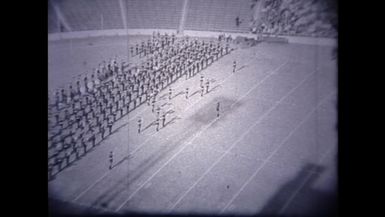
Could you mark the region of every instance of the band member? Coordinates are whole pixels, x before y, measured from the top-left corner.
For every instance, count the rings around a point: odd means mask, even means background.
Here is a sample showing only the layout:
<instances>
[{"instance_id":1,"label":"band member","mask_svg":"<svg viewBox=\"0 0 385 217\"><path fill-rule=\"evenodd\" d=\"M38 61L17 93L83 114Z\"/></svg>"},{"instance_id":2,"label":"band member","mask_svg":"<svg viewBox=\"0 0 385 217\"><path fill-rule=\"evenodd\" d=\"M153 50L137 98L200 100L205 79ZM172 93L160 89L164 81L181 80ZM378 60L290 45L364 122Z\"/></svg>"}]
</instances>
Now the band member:
<instances>
[{"instance_id":1,"label":"band member","mask_svg":"<svg viewBox=\"0 0 385 217\"><path fill-rule=\"evenodd\" d=\"M172 88L170 86L169 91L169 100L173 99L172 98Z\"/></svg>"},{"instance_id":2,"label":"band member","mask_svg":"<svg viewBox=\"0 0 385 217\"><path fill-rule=\"evenodd\" d=\"M217 106L216 109L217 113L217 117L219 117L220 113L220 102L217 102Z\"/></svg>"},{"instance_id":3,"label":"band member","mask_svg":"<svg viewBox=\"0 0 385 217\"><path fill-rule=\"evenodd\" d=\"M210 85L209 79L207 79L206 86L206 95L209 91L209 83Z\"/></svg>"},{"instance_id":4,"label":"band member","mask_svg":"<svg viewBox=\"0 0 385 217\"><path fill-rule=\"evenodd\" d=\"M166 115L166 113L163 113L161 117L162 123L162 128L165 127Z\"/></svg>"},{"instance_id":5,"label":"band member","mask_svg":"<svg viewBox=\"0 0 385 217\"><path fill-rule=\"evenodd\" d=\"M188 98L188 96L189 88L186 88L185 94L187 94L185 96L187 100Z\"/></svg>"},{"instance_id":6,"label":"band member","mask_svg":"<svg viewBox=\"0 0 385 217\"><path fill-rule=\"evenodd\" d=\"M236 69L236 64L237 64L235 60L234 59L233 66L233 73L235 73Z\"/></svg>"},{"instance_id":7,"label":"band member","mask_svg":"<svg viewBox=\"0 0 385 217\"><path fill-rule=\"evenodd\" d=\"M141 129L142 121L140 117L138 120L138 134L142 133L141 132Z\"/></svg>"},{"instance_id":8,"label":"band member","mask_svg":"<svg viewBox=\"0 0 385 217\"><path fill-rule=\"evenodd\" d=\"M114 152L110 151L109 158L109 163L110 161L109 168L111 170L113 166L113 153Z\"/></svg>"}]
</instances>

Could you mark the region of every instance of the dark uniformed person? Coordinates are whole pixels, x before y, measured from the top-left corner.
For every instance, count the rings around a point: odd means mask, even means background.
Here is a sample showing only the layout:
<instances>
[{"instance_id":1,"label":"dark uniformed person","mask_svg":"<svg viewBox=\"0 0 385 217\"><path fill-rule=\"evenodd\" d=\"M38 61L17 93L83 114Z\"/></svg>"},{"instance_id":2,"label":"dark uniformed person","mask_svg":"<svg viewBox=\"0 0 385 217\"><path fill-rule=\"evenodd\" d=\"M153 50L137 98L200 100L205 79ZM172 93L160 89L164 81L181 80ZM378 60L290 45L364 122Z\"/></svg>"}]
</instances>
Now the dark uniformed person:
<instances>
[{"instance_id":1,"label":"dark uniformed person","mask_svg":"<svg viewBox=\"0 0 385 217\"><path fill-rule=\"evenodd\" d=\"M55 92L55 105L57 109L59 107L60 99L60 94L58 90Z\"/></svg>"},{"instance_id":2,"label":"dark uniformed person","mask_svg":"<svg viewBox=\"0 0 385 217\"><path fill-rule=\"evenodd\" d=\"M141 127L142 121L140 117L138 120L138 132L140 135L141 131Z\"/></svg>"},{"instance_id":3,"label":"dark uniformed person","mask_svg":"<svg viewBox=\"0 0 385 217\"><path fill-rule=\"evenodd\" d=\"M103 126L101 128L101 134L103 140L105 136L105 130Z\"/></svg>"},{"instance_id":4,"label":"dark uniformed person","mask_svg":"<svg viewBox=\"0 0 385 217\"><path fill-rule=\"evenodd\" d=\"M83 137L81 140L81 143L84 151L83 155L85 155L87 151L87 145Z\"/></svg>"},{"instance_id":5,"label":"dark uniformed person","mask_svg":"<svg viewBox=\"0 0 385 217\"><path fill-rule=\"evenodd\" d=\"M185 96L187 100L188 98L189 94L188 96L189 88L186 88L185 94L187 94Z\"/></svg>"},{"instance_id":6,"label":"dark uniformed person","mask_svg":"<svg viewBox=\"0 0 385 217\"><path fill-rule=\"evenodd\" d=\"M156 98L157 96L160 91L159 91L157 87L154 91L154 95L153 98L154 96L153 100L156 101Z\"/></svg>"},{"instance_id":7,"label":"dark uniformed person","mask_svg":"<svg viewBox=\"0 0 385 217\"><path fill-rule=\"evenodd\" d=\"M91 137L89 139L91 142L93 147L95 147L96 143L96 138L95 133L93 127L91 130Z\"/></svg>"},{"instance_id":8,"label":"dark uniformed person","mask_svg":"<svg viewBox=\"0 0 385 217\"><path fill-rule=\"evenodd\" d=\"M185 80L187 80L191 72L191 66L190 68L189 66L188 71L185 72Z\"/></svg>"},{"instance_id":9,"label":"dark uniformed person","mask_svg":"<svg viewBox=\"0 0 385 217\"><path fill-rule=\"evenodd\" d=\"M149 95L147 90L146 92L146 101L148 106L150 106L151 97L150 93Z\"/></svg>"},{"instance_id":10,"label":"dark uniformed person","mask_svg":"<svg viewBox=\"0 0 385 217\"><path fill-rule=\"evenodd\" d=\"M55 114L55 126L59 124L60 120L59 118L59 114Z\"/></svg>"},{"instance_id":11,"label":"dark uniformed person","mask_svg":"<svg viewBox=\"0 0 385 217\"><path fill-rule=\"evenodd\" d=\"M76 159L79 159L80 155L79 151L80 153L80 147L76 146L75 151L76 155Z\"/></svg>"},{"instance_id":12,"label":"dark uniformed person","mask_svg":"<svg viewBox=\"0 0 385 217\"><path fill-rule=\"evenodd\" d=\"M71 140L72 147L73 151L75 150L76 146L77 137L75 133L70 134L72 135Z\"/></svg>"},{"instance_id":13,"label":"dark uniformed person","mask_svg":"<svg viewBox=\"0 0 385 217\"><path fill-rule=\"evenodd\" d=\"M76 81L76 94L80 94L81 93L80 88L80 81L78 81L80 80Z\"/></svg>"},{"instance_id":14,"label":"dark uniformed person","mask_svg":"<svg viewBox=\"0 0 385 217\"><path fill-rule=\"evenodd\" d=\"M120 117L123 116L123 107L120 107L119 109Z\"/></svg>"},{"instance_id":15,"label":"dark uniformed person","mask_svg":"<svg viewBox=\"0 0 385 217\"><path fill-rule=\"evenodd\" d=\"M59 168L58 170L61 171L62 169L62 156L61 158L60 153L55 159L55 164L57 164Z\"/></svg>"},{"instance_id":16,"label":"dark uniformed person","mask_svg":"<svg viewBox=\"0 0 385 217\"><path fill-rule=\"evenodd\" d=\"M70 152L67 151L67 148L65 152L66 165L69 165L70 157L71 156Z\"/></svg>"},{"instance_id":17,"label":"dark uniformed person","mask_svg":"<svg viewBox=\"0 0 385 217\"><path fill-rule=\"evenodd\" d=\"M140 45L136 44L136 55L138 55L139 51L139 46Z\"/></svg>"},{"instance_id":18,"label":"dark uniformed person","mask_svg":"<svg viewBox=\"0 0 385 217\"><path fill-rule=\"evenodd\" d=\"M209 83L210 85L209 79L207 79L206 84L206 95L209 91Z\"/></svg>"},{"instance_id":19,"label":"dark uniformed person","mask_svg":"<svg viewBox=\"0 0 385 217\"><path fill-rule=\"evenodd\" d=\"M88 79L86 75L83 80L84 82L85 89L88 91Z\"/></svg>"},{"instance_id":20,"label":"dark uniformed person","mask_svg":"<svg viewBox=\"0 0 385 217\"><path fill-rule=\"evenodd\" d=\"M157 117L155 122L156 126L156 131L159 131L159 127L160 123L159 117Z\"/></svg>"},{"instance_id":21,"label":"dark uniformed person","mask_svg":"<svg viewBox=\"0 0 385 217\"><path fill-rule=\"evenodd\" d=\"M53 165L52 164L48 164L48 175L49 179L50 179L54 178L52 174L53 170Z\"/></svg>"},{"instance_id":22,"label":"dark uniformed person","mask_svg":"<svg viewBox=\"0 0 385 217\"><path fill-rule=\"evenodd\" d=\"M109 158L109 163L110 161L109 168L111 170L113 166L113 153L114 152L110 151Z\"/></svg>"},{"instance_id":23,"label":"dark uniformed person","mask_svg":"<svg viewBox=\"0 0 385 217\"><path fill-rule=\"evenodd\" d=\"M73 90L72 85L70 85L69 88L69 92L70 100L73 100L75 96L75 94Z\"/></svg>"},{"instance_id":24,"label":"dark uniformed person","mask_svg":"<svg viewBox=\"0 0 385 217\"><path fill-rule=\"evenodd\" d=\"M233 66L233 73L235 73L236 67L236 61L234 59Z\"/></svg>"},{"instance_id":25,"label":"dark uniformed person","mask_svg":"<svg viewBox=\"0 0 385 217\"><path fill-rule=\"evenodd\" d=\"M152 113L154 113L155 109L155 100L153 98L152 103Z\"/></svg>"},{"instance_id":26,"label":"dark uniformed person","mask_svg":"<svg viewBox=\"0 0 385 217\"><path fill-rule=\"evenodd\" d=\"M172 88L170 86L169 91L169 100L171 100L172 96Z\"/></svg>"},{"instance_id":27,"label":"dark uniformed person","mask_svg":"<svg viewBox=\"0 0 385 217\"><path fill-rule=\"evenodd\" d=\"M159 118L160 113L160 109L161 110L159 106L158 105L157 110L156 108L157 113L156 117Z\"/></svg>"},{"instance_id":28,"label":"dark uniformed person","mask_svg":"<svg viewBox=\"0 0 385 217\"><path fill-rule=\"evenodd\" d=\"M162 120L162 128L165 127L166 115L166 113L163 113L161 118Z\"/></svg>"},{"instance_id":29,"label":"dark uniformed person","mask_svg":"<svg viewBox=\"0 0 385 217\"><path fill-rule=\"evenodd\" d=\"M220 114L219 110L220 112L220 102L217 102L217 106L216 109L217 113L217 117L219 117Z\"/></svg>"}]
</instances>

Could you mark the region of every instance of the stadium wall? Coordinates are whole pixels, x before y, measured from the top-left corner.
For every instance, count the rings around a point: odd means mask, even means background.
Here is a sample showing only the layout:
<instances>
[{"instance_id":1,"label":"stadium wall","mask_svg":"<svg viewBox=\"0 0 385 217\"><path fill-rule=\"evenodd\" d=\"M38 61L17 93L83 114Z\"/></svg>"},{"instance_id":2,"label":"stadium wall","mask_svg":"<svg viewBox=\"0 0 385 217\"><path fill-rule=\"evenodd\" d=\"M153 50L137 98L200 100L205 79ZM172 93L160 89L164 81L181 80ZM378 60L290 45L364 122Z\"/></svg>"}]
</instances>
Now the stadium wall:
<instances>
[{"instance_id":1,"label":"stadium wall","mask_svg":"<svg viewBox=\"0 0 385 217\"><path fill-rule=\"evenodd\" d=\"M112 36L138 35L152 35L154 31L159 32L162 34L173 34L171 33L177 34L177 30L171 29L115 29L113 30L101 30L83 31L69 32L55 33L51 33L47 36L49 41L56 41L64 39L78 39L91 37ZM277 36L282 37L287 39L289 43L305 44L312 45L333 46L337 46L337 40L333 38L307 37L287 36ZM252 38L256 39L258 37L254 34L248 33L218 31L204 31L184 30L184 35L188 35L192 37L217 37L222 34L231 35L234 39L239 36L241 37ZM266 34L262 36L267 36Z\"/></svg>"}]
</instances>

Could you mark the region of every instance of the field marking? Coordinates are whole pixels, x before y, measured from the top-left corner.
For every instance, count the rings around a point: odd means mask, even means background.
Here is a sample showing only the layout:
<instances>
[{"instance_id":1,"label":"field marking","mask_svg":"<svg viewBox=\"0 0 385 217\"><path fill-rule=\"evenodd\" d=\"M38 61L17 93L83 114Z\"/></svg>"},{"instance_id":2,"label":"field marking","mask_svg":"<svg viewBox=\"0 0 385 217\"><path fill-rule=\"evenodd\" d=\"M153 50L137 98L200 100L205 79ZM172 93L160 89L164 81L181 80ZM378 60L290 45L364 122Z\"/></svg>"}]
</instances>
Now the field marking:
<instances>
[{"instance_id":1,"label":"field marking","mask_svg":"<svg viewBox=\"0 0 385 217\"><path fill-rule=\"evenodd\" d=\"M106 172L93 183L79 194L75 199L71 200L71 201L75 202L76 201L80 198L92 188L108 175L112 170L109 170ZM142 148L147 141L148 141L158 132L156 132L152 134L144 141L135 149L127 155L123 157L123 160L128 160L126 159L125 158L129 157L134 154Z\"/></svg>"},{"instance_id":2,"label":"field marking","mask_svg":"<svg viewBox=\"0 0 385 217\"><path fill-rule=\"evenodd\" d=\"M111 172L110 170L105 173L93 183L78 195L73 201L75 201L77 200L86 193L103 179ZM158 133L159 132L156 132L152 134L133 151L123 158L129 157L131 155L135 154L139 149L143 147L145 143L151 139L154 135ZM142 114L147 111L145 107L142 111L143 112L139 112L128 120L125 124L128 123L133 120L137 116ZM181 113L183 113L189 109L189 106L181 111ZM202 98L198 100L194 104L194 105L201 101L204 98ZM180 133L176 132L178 133L174 133L171 137L173 137ZM233 75L228 76L229 77ZM216 121L216 120L217 119L213 120ZM127 127L129 127L128 125ZM200 133L199 131L198 133ZM211 126L211 123L210 124Z\"/></svg>"},{"instance_id":3,"label":"field marking","mask_svg":"<svg viewBox=\"0 0 385 217\"><path fill-rule=\"evenodd\" d=\"M299 83L299 84L288 92L273 106L256 120L255 123L250 126L233 144L228 148L224 154L220 157L202 174L199 179L194 182L187 191L185 191L182 195L173 205L170 209L170 212L178 205L193 188L210 172L212 168L213 168L225 157L227 153L229 153L231 149L247 135L256 125L260 123L260 121L276 108L280 103L282 101L292 94L295 90L301 86L310 76L314 74L314 72L309 74Z\"/></svg>"},{"instance_id":4,"label":"field marking","mask_svg":"<svg viewBox=\"0 0 385 217\"><path fill-rule=\"evenodd\" d=\"M236 155L242 158L250 160L262 161L264 160L259 158L259 159L248 157L247 155L231 152L227 153L231 155ZM211 147L206 146L202 146L201 148L214 151L215 152L220 153L222 154L226 152L225 150L221 151L223 150L219 150Z\"/></svg>"},{"instance_id":5,"label":"field marking","mask_svg":"<svg viewBox=\"0 0 385 217\"><path fill-rule=\"evenodd\" d=\"M291 132L287 135L272 153L264 160L262 164L250 177L234 195L226 205L221 211L220 213L223 213L234 201L244 189L256 176L262 169L266 164L278 151L299 128L302 124L306 122L309 117L317 110L319 106L329 99L330 95L332 95L336 92L334 90L329 96L319 102L305 117Z\"/></svg>"},{"instance_id":6,"label":"field marking","mask_svg":"<svg viewBox=\"0 0 385 217\"><path fill-rule=\"evenodd\" d=\"M110 170L105 173L93 183L78 195L73 201L77 200L86 193L97 184L107 176L111 171ZM156 132L152 134L143 142L133 151L123 158L129 157L131 155L135 154L139 149L143 147L145 143L151 139L154 135L158 133L159 132ZM277 71L284 65L288 63L290 61L287 61L279 66L263 79L263 80L273 74ZM146 112L146 108L144 108L142 112L139 112L127 121L128 123L138 116ZM195 105L200 102L203 98L201 98L198 100L193 104L182 110L182 114L191 108L191 106ZM224 79L218 84L221 84L228 80L228 79L236 74L237 73L232 73ZM218 119L214 119L212 123L209 124L209 126L214 122ZM171 136L172 137L178 134L179 133L176 133ZM185 82L181 82L178 86L179 86ZM198 134L202 133L201 132L201 131L197 133ZM259 84L263 82L259 82L258 84ZM167 160L166 165L168 162Z\"/></svg>"},{"instance_id":7,"label":"field marking","mask_svg":"<svg viewBox=\"0 0 385 217\"><path fill-rule=\"evenodd\" d=\"M73 200L71 201L75 201L77 200L86 193L108 175L111 171L110 170L105 173L93 183L83 191ZM154 135L158 133L159 132L155 132L155 133L149 135L149 137L143 142L133 151L123 158L129 157L131 155L135 154L139 149L143 147L145 143L151 139ZM145 108L144 107L144 111L135 115L135 116L128 120L126 124L130 122L132 120L137 116L144 113L145 112ZM174 133L171 137L173 137L180 133L176 132L178 133ZM188 110L185 109L181 111L183 112L182 113ZM197 101L199 102L201 99Z\"/></svg>"},{"instance_id":8,"label":"field marking","mask_svg":"<svg viewBox=\"0 0 385 217\"><path fill-rule=\"evenodd\" d=\"M167 166L169 162L170 162L180 153L194 140L203 132L208 129L211 125L217 121L219 119L215 119L212 121L205 127L196 133L193 138L189 141L183 144L181 149L178 151L172 156L156 171L144 182L132 193L130 195L115 211L115 212L119 212L119 211L132 197L148 183L154 177L166 166Z\"/></svg>"},{"instance_id":9,"label":"field marking","mask_svg":"<svg viewBox=\"0 0 385 217\"><path fill-rule=\"evenodd\" d=\"M289 61L286 62L280 65L269 74L265 76L262 80L267 79L269 77L277 71L284 65L288 63ZM238 73L232 73L228 76L224 78L226 79L221 80L217 85L221 85L233 76L237 74ZM189 105L186 109L186 111L188 110L194 106L199 102L201 102L199 101L205 98L201 97L201 99L194 103ZM258 84L259 85L261 82L258 83Z\"/></svg>"},{"instance_id":10,"label":"field marking","mask_svg":"<svg viewBox=\"0 0 385 217\"><path fill-rule=\"evenodd\" d=\"M110 173L110 170L109 170L106 172L92 184L79 194L78 195L77 197L70 201L76 202L81 196L82 196L86 193L99 182Z\"/></svg>"},{"instance_id":11,"label":"field marking","mask_svg":"<svg viewBox=\"0 0 385 217\"><path fill-rule=\"evenodd\" d=\"M282 214L283 211L287 208L289 204L295 197L298 193L311 177L314 174L310 172L306 175L306 176L301 184L290 197L286 202L283 207L279 210L278 214Z\"/></svg>"},{"instance_id":12,"label":"field marking","mask_svg":"<svg viewBox=\"0 0 385 217\"><path fill-rule=\"evenodd\" d=\"M317 172L313 171L309 171L309 173L302 184L296 190L285 203L283 207L282 207L278 213L278 214L282 214L291 203L292 201L302 189L308 181L311 176L312 175ZM321 157L318 161L317 164L319 164L323 163L324 159L336 148L333 144L333 146L329 148L326 152L323 153ZM326 97L329 98L330 96ZM335 93L330 94L331 95Z\"/></svg>"},{"instance_id":13,"label":"field marking","mask_svg":"<svg viewBox=\"0 0 385 217\"><path fill-rule=\"evenodd\" d=\"M222 84L228 79L233 76L234 76L235 73L230 73L232 74L228 73L231 75L225 77L225 78L218 83L217 86ZM188 107L184 110L182 111L186 111L190 109L190 107L191 107L195 105L203 99L203 97L201 97L201 98L192 104L189 104ZM176 89L184 83L181 83L179 84L175 87L172 89ZM212 72L213 71L217 71L219 70L215 70L215 68L210 68ZM195 80L198 80L199 76L198 78L197 76ZM203 71L201 71L202 73L200 74L203 74ZM200 92L200 88L198 91ZM220 72L219 74L221 74ZM189 80L191 80L190 78Z\"/></svg>"},{"instance_id":14,"label":"field marking","mask_svg":"<svg viewBox=\"0 0 385 217\"><path fill-rule=\"evenodd\" d=\"M103 207L91 207L87 204L80 203L78 202L74 202L60 199L50 196L48 196L48 199L54 200L66 203L68 203L76 205L81 206L86 209L92 208L99 211L104 211L108 213L113 213L113 210L108 209Z\"/></svg>"},{"instance_id":15,"label":"field marking","mask_svg":"<svg viewBox=\"0 0 385 217\"><path fill-rule=\"evenodd\" d=\"M158 173L159 173L161 169L162 169L181 152L183 151L186 146L190 143L205 130L218 120L219 119L215 119L207 125L207 127L201 130L188 142L181 146L183 147L177 152L168 160L167 160L165 164L156 171L155 171L153 175L152 175L128 197L116 210L117 213L134 195L148 182ZM231 77L235 75L235 73L232 73L232 74L228 76L223 80L219 83L221 84L223 83ZM282 66L286 64L288 62L285 62L275 69L270 75L272 74ZM190 106L188 107L181 112L183 112L187 111L187 110L192 107ZM202 98L193 104L194 105L201 101L204 98ZM265 76L268 77L269 75Z\"/></svg>"},{"instance_id":16,"label":"field marking","mask_svg":"<svg viewBox=\"0 0 385 217\"><path fill-rule=\"evenodd\" d=\"M264 81L277 72L285 65L289 63L289 61L287 61L278 67L272 72L266 76L256 84L252 86L252 88L243 95L240 98L230 105L230 109L231 108L237 103L240 101L250 93L256 88Z\"/></svg>"}]
</instances>

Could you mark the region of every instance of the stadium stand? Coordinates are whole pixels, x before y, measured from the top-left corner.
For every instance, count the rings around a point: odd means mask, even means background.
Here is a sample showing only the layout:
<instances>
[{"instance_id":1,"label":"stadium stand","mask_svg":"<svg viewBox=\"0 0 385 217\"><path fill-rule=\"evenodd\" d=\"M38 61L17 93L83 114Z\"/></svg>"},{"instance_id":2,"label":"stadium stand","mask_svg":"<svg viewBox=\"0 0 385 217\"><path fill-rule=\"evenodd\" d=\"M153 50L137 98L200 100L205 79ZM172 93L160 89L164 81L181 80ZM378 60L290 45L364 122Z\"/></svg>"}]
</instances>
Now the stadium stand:
<instances>
[{"instance_id":1,"label":"stadium stand","mask_svg":"<svg viewBox=\"0 0 385 217\"><path fill-rule=\"evenodd\" d=\"M48 10L48 33L52 33L59 32L59 24L58 19L54 10L51 4L48 4L49 9Z\"/></svg>"},{"instance_id":2,"label":"stadium stand","mask_svg":"<svg viewBox=\"0 0 385 217\"><path fill-rule=\"evenodd\" d=\"M260 33L280 35L300 36L323 37L336 37L336 31L335 26L336 16L328 1L312 0L313 1L301 0L289 0L285 1L279 0L266 0L262 10L263 16L263 24L255 31Z\"/></svg>"},{"instance_id":3,"label":"stadium stand","mask_svg":"<svg viewBox=\"0 0 385 217\"><path fill-rule=\"evenodd\" d=\"M234 1L230 0L196 0L192 1L189 1L185 27L185 29L194 30L201 30L206 31L211 30L218 31L241 32L248 32L251 19L251 12L250 7L251 1L249 0ZM238 16L241 22L238 27L236 24L236 19Z\"/></svg>"},{"instance_id":4,"label":"stadium stand","mask_svg":"<svg viewBox=\"0 0 385 217\"><path fill-rule=\"evenodd\" d=\"M120 10L118 0L105 1L103 0L84 0L80 1L72 0L65 1L58 1L56 2L61 10L67 21L71 27L73 31L97 30L104 29L122 29L124 28Z\"/></svg>"},{"instance_id":5,"label":"stadium stand","mask_svg":"<svg viewBox=\"0 0 385 217\"><path fill-rule=\"evenodd\" d=\"M285 1L279 0L265 0L263 6L261 13L262 25L256 27L253 18L253 8L255 1L251 0L241 0L237 1L229 0L189 0L187 6L184 29L188 30L234 32L241 32L245 33L250 32L276 35L299 36L322 37L336 37L337 33L336 28L336 23L337 19L334 6L330 1L312 0L289 0ZM182 17L184 1L174 0L164 0L160 1L152 0L128 0L122 1L124 7L121 11L119 0L113 0L109 1L101 0L86 0L82 1L68 0L63 1L52 1L62 12L72 31L124 29L122 13L126 13L127 28L132 29L177 29ZM61 31L68 31L65 29L59 29L58 21L52 6L50 6L48 16L48 32L53 33ZM238 26L236 21L237 17L239 20Z\"/></svg>"},{"instance_id":6,"label":"stadium stand","mask_svg":"<svg viewBox=\"0 0 385 217\"><path fill-rule=\"evenodd\" d=\"M336 37L336 15L331 12L327 2L331 0L113 0L50 0L48 11L48 33L58 33L60 41L53 41L51 53L60 57L54 64L63 60L64 64L57 64L55 68L63 68L67 71L78 71L77 76L65 76L74 78L69 83L54 89L48 96L48 173L50 196L50 209L63 216L86 213L101 214L106 211L117 213L148 207L156 199L171 212L177 211L181 204L192 203L188 200L196 189L220 196L211 197L203 196L196 199L208 204L208 198L221 207L221 212L233 212L238 196L254 203L254 197L250 198L247 190L259 183L272 185L262 195L269 199L268 203L259 205L263 214L282 206L278 212L283 212L294 197L302 196L302 187L313 179L315 169L309 166L286 184L282 178L297 168L279 159L293 156L302 161L320 154L317 140L298 146L291 146L290 136L310 132L322 132L323 137L328 129L316 130L307 127L313 123L313 111L321 114L321 101L317 105L323 85L329 89L333 80L326 82L329 61L318 61L330 51L320 47L287 44L278 47L276 42L288 44L290 36L310 36L305 39L319 40L313 37ZM253 21L255 1L263 2L261 23ZM179 155L182 162L190 156L198 156L196 164L173 167ZM219 174L226 174L218 185L208 185L212 177L216 180ZM300 147L304 157L299 159L291 147ZM200 104L187 100L196 94L202 98ZM181 94L184 102L172 104L172 99ZM193 83L176 86L177 81L188 82L197 82L200 76L200 85ZM83 71L68 67L83 62ZM202 146L194 145L200 135L209 139L200 141ZM333 154L330 150L326 150L319 162ZM147 129L152 127L163 134L148 133ZM211 84L214 95L205 98ZM300 120L300 109L306 109L306 116ZM210 146L222 140L227 142L215 148ZM170 186L168 197L158 198ZM184 126L176 123L177 119L186 119ZM286 115L298 121L298 126L293 124ZM174 175L173 179L163 182L168 174ZM177 29L192 30L181 35ZM273 128L281 128L277 134L272 134ZM76 55L78 50L84 50L84 54ZM216 105L216 119L212 120L214 111ZM306 92L310 86L316 92ZM103 162L109 162L108 172ZM222 198L233 195L227 202ZM166 185L159 185L154 177ZM141 204L133 204L138 197ZM190 113L179 115L191 108ZM259 137L250 136L254 131ZM294 155L280 154L285 151ZM162 129L170 123L171 128ZM60 76L51 76L60 81ZM136 150L145 150L138 155ZM252 100L259 100L253 106ZM254 46L258 49L245 49ZM254 178L264 177L262 181ZM162 109L163 105L171 110ZM77 34L82 37L72 37Z\"/></svg>"},{"instance_id":7,"label":"stadium stand","mask_svg":"<svg viewBox=\"0 0 385 217\"><path fill-rule=\"evenodd\" d=\"M183 1L173 0L165 0L161 1L153 0L130 0L125 3L128 3L127 10L127 22L128 28L143 28L174 29L178 28L179 22L181 18L182 11Z\"/></svg>"}]
</instances>

